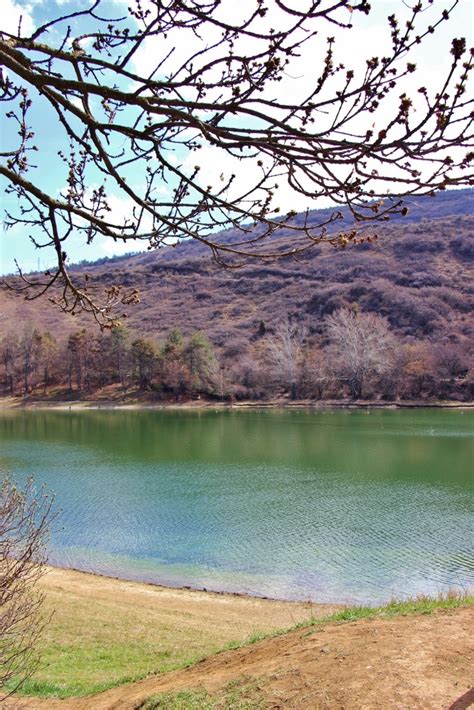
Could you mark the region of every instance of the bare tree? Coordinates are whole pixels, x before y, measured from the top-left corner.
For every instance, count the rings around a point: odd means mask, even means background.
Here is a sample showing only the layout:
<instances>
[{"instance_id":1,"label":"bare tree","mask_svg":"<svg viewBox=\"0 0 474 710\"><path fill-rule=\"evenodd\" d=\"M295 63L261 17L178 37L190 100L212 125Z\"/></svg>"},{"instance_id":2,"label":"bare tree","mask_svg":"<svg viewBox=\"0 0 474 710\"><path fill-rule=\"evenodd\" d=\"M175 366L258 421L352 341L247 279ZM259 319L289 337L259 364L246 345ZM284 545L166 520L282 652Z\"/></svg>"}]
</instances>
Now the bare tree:
<instances>
[{"instance_id":1,"label":"bare tree","mask_svg":"<svg viewBox=\"0 0 474 710\"><path fill-rule=\"evenodd\" d=\"M53 378L57 379L58 375L57 371L59 363L58 360L58 343L48 330L42 334L42 356L43 378L43 393L46 394L47 388Z\"/></svg>"},{"instance_id":2,"label":"bare tree","mask_svg":"<svg viewBox=\"0 0 474 710\"><path fill-rule=\"evenodd\" d=\"M390 366L395 346L395 340L386 319L376 314L370 313L361 313L347 308L343 308L326 318L327 335L330 341L328 352L331 364L334 370L348 381L352 399L359 399L362 395L365 381L368 376L374 374L380 375L386 371Z\"/></svg>"},{"instance_id":3,"label":"bare tree","mask_svg":"<svg viewBox=\"0 0 474 710\"><path fill-rule=\"evenodd\" d=\"M279 322L275 328L274 333L267 339L267 355L273 369L277 378L284 386L289 388L292 399L297 397L297 386L300 376L300 366L302 361L303 351L303 344L307 333L305 327L296 323L291 323L287 316L283 321Z\"/></svg>"},{"instance_id":4,"label":"bare tree","mask_svg":"<svg viewBox=\"0 0 474 710\"><path fill-rule=\"evenodd\" d=\"M43 594L36 590L36 585L45 568L46 557L45 546L52 517L52 498L42 492L36 492L30 479L22 491L7 476L0 486L0 698L17 690L34 672L39 662L37 643L47 621L42 612ZM10 692L5 691L7 683Z\"/></svg>"},{"instance_id":5,"label":"bare tree","mask_svg":"<svg viewBox=\"0 0 474 710\"><path fill-rule=\"evenodd\" d=\"M303 351L300 380L299 384L300 396L322 399L327 385L328 377L328 365L324 351L316 347L306 347Z\"/></svg>"},{"instance_id":6,"label":"bare tree","mask_svg":"<svg viewBox=\"0 0 474 710\"><path fill-rule=\"evenodd\" d=\"M449 343L442 343L435 346L434 351L434 359L438 377L448 380L452 383L458 378L466 377L469 367L468 353L460 346Z\"/></svg>"},{"instance_id":7,"label":"bare tree","mask_svg":"<svg viewBox=\"0 0 474 710\"><path fill-rule=\"evenodd\" d=\"M473 156L472 114L467 96L467 79L472 66L465 39L454 38L437 86L423 86L412 58L415 50L446 20L460 0L435 9L431 0L402 4L407 16L387 18L387 46L383 54L343 63L335 60L341 32L350 31L356 19L370 14L368 0L307 0L303 9L299 0L263 0L241 5L215 0L132 0L127 17L109 16L111 4L96 0L86 8L57 16L28 31L19 24L17 33L0 32L0 89L12 127L0 167L13 207L7 213L6 226L24 224L36 246L53 248L57 265L42 278L30 278L20 272L27 299L47 293L65 311L89 310L102 325L111 325L113 308L138 300L136 290L125 293L112 284L102 301L86 276L75 277L67 267L68 240L79 233L89 243L98 237L124 241L146 240L153 249L190 236L209 246L217 261L236 267L249 254L266 260L280 254L295 255L323 240L341 246L361 239L356 228L337 230L341 206L347 206L355 224L386 219L391 215L407 211L398 195L431 193L452 185L469 184L473 177L466 171ZM282 213L275 199L281 182L310 200L329 196L336 210L316 224ZM286 86L290 75L304 73L298 61L306 46L315 65L307 70L312 79L304 95L292 100ZM43 158L37 116L47 116L58 153ZM208 184L202 177L209 150L221 154L224 166L220 177ZM44 170L59 176L55 194L43 190ZM136 68L144 51L154 59L144 70ZM227 240L214 237L218 229L235 228ZM277 232L285 235L284 243L264 240ZM118 201L126 207L122 218L113 205Z\"/></svg>"},{"instance_id":8,"label":"bare tree","mask_svg":"<svg viewBox=\"0 0 474 710\"><path fill-rule=\"evenodd\" d=\"M17 332L10 331L3 334L1 346L2 359L4 371L4 377L5 391L9 391L12 396L15 391L17 370L18 366L19 344L19 337Z\"/></svg>"},{"instance_id":9,"label":"bare tree","mask_svg":"<svg viewBox=\"0 0 474 710\"><path fill-rule=\"evenodd\" d=\"M38 366L42 350L42 334L30 323L25 325L20 337L19 347L21 356L23 380L24 394L27 395L32 387L30 377L33 373L37 374Z\"/></svg>"},{"instance_id":10,"label":"bare tree","mask_svg":"<svg viewBox=\"0 0 474 710\"><path fill-rule=\"evenodd\" d=\"M403 366L403 376L404 392L411 398L418 398L433 394L435 364L432 344L425 341L418 341L418 342L407 344L403 349L402 356L404 361Z\"/></svg>"}]
</instances>

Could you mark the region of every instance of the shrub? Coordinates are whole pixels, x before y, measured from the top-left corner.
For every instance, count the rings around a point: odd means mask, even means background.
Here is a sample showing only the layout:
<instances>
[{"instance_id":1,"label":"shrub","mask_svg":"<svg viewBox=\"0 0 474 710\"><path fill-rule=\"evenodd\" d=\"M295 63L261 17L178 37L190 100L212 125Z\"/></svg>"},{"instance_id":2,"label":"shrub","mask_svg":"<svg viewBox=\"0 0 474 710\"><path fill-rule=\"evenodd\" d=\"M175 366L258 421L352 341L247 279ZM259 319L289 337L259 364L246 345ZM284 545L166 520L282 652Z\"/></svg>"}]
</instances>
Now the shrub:
<instances>
[{"instance_id":1,"label":"shrub","mask_svg":"<svg viewBox=\"0 0 474 710\"><path fill-rule=\"evenodd\" d=\"M39 662L37 642L47 622L42 616L43 595L36 591L36 583L45 570L46 554L46 543L52 518L52 499L42 491L37 494L31 478L21 490L7 476L0 485L0 694L7 684L10 689L8 695L17 690L35 671Z\"/></svg>"}]
</instances>

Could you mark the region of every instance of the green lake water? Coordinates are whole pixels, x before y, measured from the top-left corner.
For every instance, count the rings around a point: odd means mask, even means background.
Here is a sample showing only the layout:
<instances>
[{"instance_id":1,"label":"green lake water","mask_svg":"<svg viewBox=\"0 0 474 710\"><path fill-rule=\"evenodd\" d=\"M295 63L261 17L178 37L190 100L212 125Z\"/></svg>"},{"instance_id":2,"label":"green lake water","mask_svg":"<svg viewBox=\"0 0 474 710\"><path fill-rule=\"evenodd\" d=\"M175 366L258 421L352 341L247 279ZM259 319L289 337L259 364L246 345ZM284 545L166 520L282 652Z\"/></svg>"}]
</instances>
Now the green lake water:
<instances>
[{"instance_id":1,"label":"green lake water","mask_svg":"<svg viewBox=\"0 0 474 710\"><path fill-rule=\"evenodd\" d=\"M0 414L0 467L21 481L30 473L56 495L56 507L61 510L54 527L50 548L51 563L133 579L294 599L375 603L397 597L473 587L474 581L472 542L474 411L421 410L315 411L262 410L258 411L5 411Z\"/></svg>"}]
</instances>

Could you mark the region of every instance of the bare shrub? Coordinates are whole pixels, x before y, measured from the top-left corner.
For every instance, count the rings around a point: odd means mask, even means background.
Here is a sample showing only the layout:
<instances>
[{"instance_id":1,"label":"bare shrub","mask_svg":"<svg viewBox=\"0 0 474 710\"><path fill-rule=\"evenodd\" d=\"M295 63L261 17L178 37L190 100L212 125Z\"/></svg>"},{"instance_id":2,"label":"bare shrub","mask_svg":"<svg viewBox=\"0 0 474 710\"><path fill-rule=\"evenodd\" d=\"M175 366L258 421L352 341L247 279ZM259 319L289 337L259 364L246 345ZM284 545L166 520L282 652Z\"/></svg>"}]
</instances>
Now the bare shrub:
<instances>
[{"instance_id":1,"label":"bare shrub","mask_svg":"<svg viewBox=\"0 0 474 710\"><path fill-rule=\"evenodd\" d=\"M45 570L46 556L46 544L53 515L52 510L53 498L42 491L36 492L32 478L28 480L23 489L18 488L7 475L0 486L0 701L17 690L35 671L39 662L37 642L48 621L42 612L44 596L35 586Z\"/></svg>"}]
</instances>

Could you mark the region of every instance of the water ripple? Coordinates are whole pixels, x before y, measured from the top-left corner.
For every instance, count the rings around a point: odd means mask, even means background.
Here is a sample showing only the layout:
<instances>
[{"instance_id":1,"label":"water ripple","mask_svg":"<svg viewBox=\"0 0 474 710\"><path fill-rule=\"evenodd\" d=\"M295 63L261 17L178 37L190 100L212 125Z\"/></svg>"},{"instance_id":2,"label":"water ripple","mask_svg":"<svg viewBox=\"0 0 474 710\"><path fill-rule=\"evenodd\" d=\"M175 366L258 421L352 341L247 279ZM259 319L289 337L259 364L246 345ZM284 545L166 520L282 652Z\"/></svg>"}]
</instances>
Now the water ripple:
<instances>
[{"instance_id":1,"label":"water ripple","mask_svg":"<svg viewBox=\"0 0 474 710\"><path fill-rule=\"evenodd\" d=\"M12 419L0 420L3 444L1 461L21 476L34 472L55 493L62 512L53 534L52 561L89 570L172 584L185 584L282 597L331 601L379 602L395 595L434 593L454 587L465 589L474 585L474 563L472 553L472 484L469 467L473 457L467 417L435 416L432 428L427 422L428 414L396 413L367 417L333 413L329 416L296 414L232 417L201 416L198 420L147 415L60 417L42 413L20 417L14 427Z\"/></svg>"}]
</instances>

